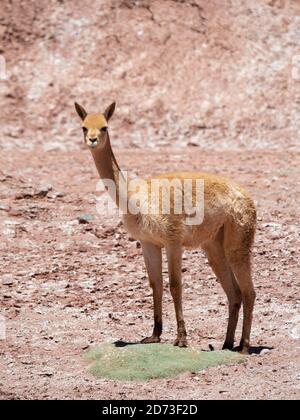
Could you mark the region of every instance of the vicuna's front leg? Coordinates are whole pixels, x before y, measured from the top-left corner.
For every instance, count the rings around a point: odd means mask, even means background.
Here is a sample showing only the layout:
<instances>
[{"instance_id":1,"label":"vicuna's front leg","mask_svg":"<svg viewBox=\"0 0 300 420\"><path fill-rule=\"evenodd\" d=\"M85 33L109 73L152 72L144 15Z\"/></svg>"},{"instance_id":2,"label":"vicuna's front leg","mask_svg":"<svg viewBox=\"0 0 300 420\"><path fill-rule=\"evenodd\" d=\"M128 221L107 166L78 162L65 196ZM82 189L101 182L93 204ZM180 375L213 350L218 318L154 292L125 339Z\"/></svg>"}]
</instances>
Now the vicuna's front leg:
<instances>
[{"instance_id":1,"label":"vicuna's front leg","mask_svg":"<svg viewBox=\"0 0 300 420\"><path fill-rule=\"evenodd\" d=\"M163 292L162 273L162 253L160 248L150 243L143 242L142 247L145 263L149 278L149 282L151 287L153 291L154 311L154 327L152 336L145 338L140 342L144 344L149 343L155 343L160 342L160 338L162 331L162 296Z\"/></svg>"},{"instance_id":2,"label":"vicuna's front leg","mask_svg":"<svg viewBox=\"0 0 300 420\"><path fill-rule=\"evenodd\" d=\"M187 347L186 330L183 316L182 301L182 284L181 280L182 264L182 251L181 247L171 245L166 248L167 252L168 262L168 268L170 285L170 289L174 303L176 315L177 325L177 338L174 343L174 345L178 345L180 347Z\"/></svg>"}]
</instances>

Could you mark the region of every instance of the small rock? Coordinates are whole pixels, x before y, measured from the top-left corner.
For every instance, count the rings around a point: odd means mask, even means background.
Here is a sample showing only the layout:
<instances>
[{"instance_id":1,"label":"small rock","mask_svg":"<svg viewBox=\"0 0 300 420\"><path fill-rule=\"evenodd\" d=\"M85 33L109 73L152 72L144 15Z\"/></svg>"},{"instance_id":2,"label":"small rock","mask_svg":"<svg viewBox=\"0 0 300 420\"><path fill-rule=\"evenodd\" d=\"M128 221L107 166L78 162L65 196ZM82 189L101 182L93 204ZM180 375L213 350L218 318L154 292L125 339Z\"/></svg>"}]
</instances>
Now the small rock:
<instances>
[{"instance_id":1,"label":"small rock","mask_svg":"<svg viewBox=\"0 0 300 420\"><path fill-rule=\"evenodd\" d=\"M52 186L49 184L41 184L34 192L34 196L39 197L46 197L48 193L52 190Z\"/></svg>"},{"instance_id":2,"label":"small rock","mask_svg":"<svg viewBox=\"0 0 300 420\"><path fill-rule=\"evenodd\" d=\"M15 234L18 235L24 233L22 232L28 233L28 231L25 227L21 225L17 225L15 228Z\"/></svg>"},{"instance_id":3,"label":"small rock","mask_svg":"<svg viewBox=\"0 0 300 420\"><path fill-rule=\"evenodd\" d=\"M9 275L4 275L2 280L2 284L6 286L14 285L13 284L13 278L12 276L8 274Z\"/></svg>"},{"instance_id":4,"label":"small rock","mask_svg":"<svg viewBox=\"0 0 300 420\"><path fill-rule=\"evenodd\" d=\"M77 219L80 225L81 224L86 224L90 222L92 219L93 221L93 216L90 214L84 214L83 216L79 216Z\"/></svg>"},{"instance_id":5,"label":"small rock","mask_svg":"<svg viewBox=\"0 0 300 420\"><path fill-rule=\"evenodd\" d=\"M53 199L60 198L64 197L65 195L64 193L60 192L53 192L49 194L48 193L48 197Z\"/></svg>"},{"instance_id":6,"label":"small rock","mask_svg":"<svg viewBox=\"0 0 300 420\"><path fill-rule=\"evenodd\" d=\"M271 233L268 235L267 236L268 239L273 240L277 240L285 237L284 236L282 233L278 232L274 232L272 233Z\"/></svg>"},{"instance_id":7,"label":"small rock","mask_svg":"<svg viewBox=\"0 0 300 420\"><path fill-rule=\"evenodd\" d=\"M53 376L54 372L49 370L50 371L43 371L38 373L39 376L45 376L49 377Z\"/></svg>"},{"instance_id":8,"label":"small rock","mask_svg":"<svg viewBox=\"0 0 300 420\"><path fill-rule=\"evenodd\" d=\"M4 211L8 212L10 210L10 206L4 204L0 204L0 211Z\"/></svg>"},{"instance_id":9,"label":"small rock","mask_svg":"<svg viewBox=\"0 0 300 420\"><path fill-rule=\"evenodd\" d=\"M260 353L261 356L263 356L271 352L271 350L269 349L263 349Z\"/></svg>"},{"instance_id":10,"label":"small rock","mask_svg":"<svg viewBox=\"0 0 300 420\"><path fill-rule=\"evenodd\" d=\"M83 345L81 348L82 350L86 350L90 347L87 343L87 345Z\"/></svg>"},{"instance_id":11,"label":"small rock","mask_svg":"<svg viewBox=\"0 0 300 420\"><path fill-rule=\"evenodd\" d=\"M263 301L266 303L270 303L271 302L271 298L267 298Z\"/></svg>"},{"instance_id":12,"label":"small rock","mask_svg":"<svg viewBox=\"0 0 300 420\"><path fill-rule=\"evenodd\" d=\"M15 199L19 200L21 199L25 199L32 198L34 194L33 195L33 191L23 191L25 192L21 192L17 194L16 193Z\"/></svg>"},{"instance_id":13,"label":"small rock","mask_svg":"<svg viewBox=\"0 0 300 420\"><path fill-rule=\"evenodd\" d=\"M23 215L23 211L21 209L17 208L14 208L10 209L9 214L12 216L16 216L14 217L21 216Z\"/></svg>"}]
</instances>

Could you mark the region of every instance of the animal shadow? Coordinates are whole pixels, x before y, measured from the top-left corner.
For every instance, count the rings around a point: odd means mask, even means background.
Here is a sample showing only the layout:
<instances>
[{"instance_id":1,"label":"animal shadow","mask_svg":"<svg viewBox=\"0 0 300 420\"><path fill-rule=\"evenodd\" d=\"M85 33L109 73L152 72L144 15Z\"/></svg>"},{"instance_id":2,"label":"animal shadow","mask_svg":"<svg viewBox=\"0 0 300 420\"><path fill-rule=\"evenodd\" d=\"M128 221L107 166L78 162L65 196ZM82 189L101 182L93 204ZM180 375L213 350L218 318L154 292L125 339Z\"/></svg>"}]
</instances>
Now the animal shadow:
<instances>
[{"instance_id":1,"label":"animal shadow","mask_svg":"<svg viewBox=\"0 0 300 420\"><path fill-rule=\"evenodd\" d=\"M254 354L259 355L261 354L263 350L267 350L271 351L275 348L274 347L264 346L252 346L254 347L250 347L249 351L249 355L253 355ZM209 348L209 350L204 350L207 351L215 351L215 349L210 343ZM231 351L236 352L238 352L242 349L238 346Z\"/></svg>"},{"instance_id":2,"label":"animal shadow","mask_svg":"<svg viewBox=\"0 0 300 420\"><path fill-rule=\"evenodd\" d=\"M118 340L112 344L116 345L114 346L120 348L120 347L124 347L132 345L137 345L141 343L137 342L127 342L122 340Z\"/></svg>"},{"instance_id":3,"label":"animal shadow","mask_svg":"<svg viewBox=\"0 0 300 420\"><path fill-rule=\"evenodd\" d=\"M249 352L250 355L254 354L259 355L261 354L263 350L268 350L270 351L274 349L274 347L264 346L253 346L255 347L250 347ZM235 347L233 351L239 351L239 347Z\"/></svg>"}]
</instances>

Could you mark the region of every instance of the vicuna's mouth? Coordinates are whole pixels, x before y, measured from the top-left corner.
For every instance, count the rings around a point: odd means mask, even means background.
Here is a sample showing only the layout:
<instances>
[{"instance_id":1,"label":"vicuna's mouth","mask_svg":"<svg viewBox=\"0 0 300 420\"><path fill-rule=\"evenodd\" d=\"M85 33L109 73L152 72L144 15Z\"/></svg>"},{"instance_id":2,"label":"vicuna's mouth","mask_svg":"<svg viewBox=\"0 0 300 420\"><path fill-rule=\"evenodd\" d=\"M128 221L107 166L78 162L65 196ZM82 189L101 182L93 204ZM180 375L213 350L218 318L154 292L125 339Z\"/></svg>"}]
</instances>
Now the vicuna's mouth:
<instances>
[{"instance_id":1,"label":"vicuna's mouth","mask_svg":"<svg viewBox=\"0 0 300 420\"><path fill-rule=\"evenodd\" d=\"M97 140L92 140L88 139L87 141L87 145L91 148L95 148L98 144L98 140L96 139Z\"/></svg>"}]
</instances>

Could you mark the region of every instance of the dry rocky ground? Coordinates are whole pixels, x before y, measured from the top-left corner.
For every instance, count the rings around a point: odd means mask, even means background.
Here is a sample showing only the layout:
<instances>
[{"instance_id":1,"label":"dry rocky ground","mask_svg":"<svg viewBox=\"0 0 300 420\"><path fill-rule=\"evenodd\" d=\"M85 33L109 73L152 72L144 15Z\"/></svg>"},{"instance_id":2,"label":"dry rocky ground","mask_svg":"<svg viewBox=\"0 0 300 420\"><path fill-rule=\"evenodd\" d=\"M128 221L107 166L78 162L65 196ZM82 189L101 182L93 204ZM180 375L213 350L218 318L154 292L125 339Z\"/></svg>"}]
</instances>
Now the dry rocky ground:
<instances>
[{"instance_id":1,"label":"dry rocky ground","mask_svg":"<svg viewBox=\"0 0 300 420\"><path fill-rule=\"evenodd\" d=\"M129 240L117 216L99 216L95 209L95 186L97 177L88 152L62 153L16 153L0 159L6 170L1 175L1 285L2 295L1 312L7 320L7 341L0 341L1 367L0 395L4 398L225 398L299 398L300 389L299 362L299 308L299 212L296 197L299 192L299 155L283 152L227 153L203 152L199 149L187 148L184 153L179 149L152 151L119 150L117 155L125 168L134 168L139 175L160 171L162 164L167 171L179 166L223 173L238 180L248 188L257 202L259 219L257 236L254 251L254 279L258 293L253 332L253 346L270 347L274 349L250 356L246 365L215 368L199 374L185 374L173 379L129 384L95 379L87 374L81 357L84 350L101 342L118 340L135 341L148 334L152 326L152 300L138 244ZM184 258L184 304L190 344L207 349L210 344L219 349L225 332L227 312L226 298L200 251L188 251ZM171 341L175 336L174 313L166 278L164 305L165 329L164 340ZM93 217L88 224L80 224L77 219L86 214Z\"/></svg>"},{"instance_id":2,"label":"dry rocky ground","mask_svg":"<svg viewBox=\"0 0 300 420\"><path fill-rule=\"evenodd\" d=\"M0 82L1 127L0 146L0 278L1 298L0 315L6 320L7 338L0 341L0 399L144 398L299 399L300 393L299 195L300 73L298 67L300 24L300 4L298 0L151 1L91 0L3 1L0 6L0 53L6 57L8 79ZM125 383L96 379L88 374L81 356L85 349L103 342L119 340L135 341L150 333L152 325L152 301L138 243L129 240L117 215L97 215L95 204L97 174L88 151L82 150L82 137L73 107L75 99L92 109L106 106L114 98L119 104L111 125L111 135L121 167L139 176L182 169L220 173L237 181L247 188L258 205L258 227L254 250L253 270L257 294L253 331L253 353L243 365L210 369L204 372L184 374L168 380L155 380L144 383ZM221 346L225 331L227 314L226 298L200 251L187 251L184 257L184 306L190 344L206 349ZM165 324L164 340L168 342L175 337L175 319L165 268L164 320ZM78 219L87 215L89 223L79 223Z\"/></svg>"}]
</instances>

